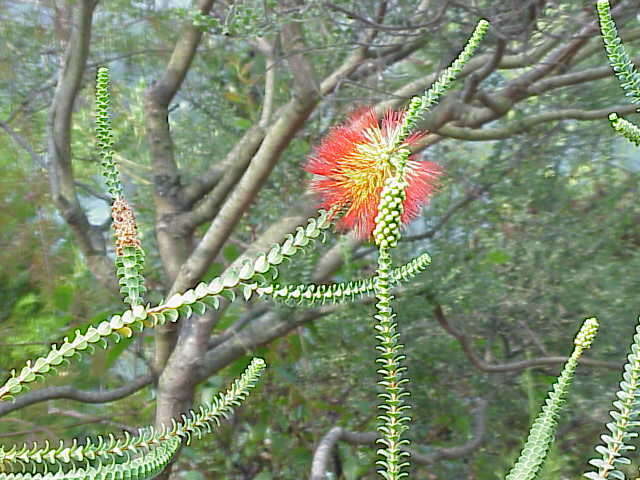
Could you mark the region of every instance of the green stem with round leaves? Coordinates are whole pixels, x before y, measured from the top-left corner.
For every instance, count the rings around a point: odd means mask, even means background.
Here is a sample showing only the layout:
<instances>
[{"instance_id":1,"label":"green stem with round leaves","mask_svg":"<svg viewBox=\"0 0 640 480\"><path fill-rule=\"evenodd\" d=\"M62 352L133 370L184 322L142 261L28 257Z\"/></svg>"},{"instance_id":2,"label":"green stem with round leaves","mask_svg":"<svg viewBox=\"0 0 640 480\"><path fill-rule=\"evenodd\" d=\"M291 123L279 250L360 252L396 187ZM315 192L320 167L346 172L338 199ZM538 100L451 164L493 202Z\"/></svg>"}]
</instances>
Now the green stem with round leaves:
<instances>
[{"instance_id":1,"label":"green stem with round leaves","mask_svg":"<svg viewBox=\"0 0 640 480\"><path fill-rule=\"evenodd\" d=\"M400 342L396 316L392 309L391 285L393 281L391 249L395 247L400 237L400 219L402 214L406 183L401 180L408 152L402 152L394 158L397 176L387 179L381 194L374 232L374 240L378 248L378 263L374 283L374 292L377 299L375 321L378 356L377 361L381 378L378 383L384 390L379 396L384 402L378 406L380 410L378 430L382 436L376 441L384 446L377 453L383 457L376 463L384 468L378 472L387 480L396 480L408 475L404 470L410 463L403 458L409 455L403 447L409 443L402 435L408 430L410 418L405 414L409 407L403 399L410 394L405 387L408 380L404 375L406 368L401 364L405 357L402 352L404 347Z\"/></svg>"}]
</instances>

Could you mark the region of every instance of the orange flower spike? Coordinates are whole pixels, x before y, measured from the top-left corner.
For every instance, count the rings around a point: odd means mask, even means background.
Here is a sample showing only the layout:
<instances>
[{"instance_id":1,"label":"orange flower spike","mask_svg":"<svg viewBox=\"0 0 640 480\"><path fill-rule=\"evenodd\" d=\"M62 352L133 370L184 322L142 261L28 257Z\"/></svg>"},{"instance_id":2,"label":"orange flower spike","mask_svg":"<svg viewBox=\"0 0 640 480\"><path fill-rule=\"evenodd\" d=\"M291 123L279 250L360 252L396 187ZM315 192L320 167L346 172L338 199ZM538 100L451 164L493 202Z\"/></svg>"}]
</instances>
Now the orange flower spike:
<instances>
[{"instance_id":1,"label":"orange flower spike","mask_svg":"<svg viewBox=\"0 0 640 480\"><path fill-rule=\"evenodd\" d=\"M399 143L402 125L405 115L404 111L388 111L380 123L371 108L356 111L344 125L333 128L309 158L305 170L320 177L312 180L311 189L319 194L322 200L321 207L345 213L336 225L343 230L354 230L359 239L370 239L374 231L381 193L386 181L395 176L398 169L402 170L406 188L401 207L400 223L405 225L414 218L436 188L438 175L443 171L435 163L418 161L409 155L408 148L425 134L414 134Z\"/></svg>"}]
</instances>

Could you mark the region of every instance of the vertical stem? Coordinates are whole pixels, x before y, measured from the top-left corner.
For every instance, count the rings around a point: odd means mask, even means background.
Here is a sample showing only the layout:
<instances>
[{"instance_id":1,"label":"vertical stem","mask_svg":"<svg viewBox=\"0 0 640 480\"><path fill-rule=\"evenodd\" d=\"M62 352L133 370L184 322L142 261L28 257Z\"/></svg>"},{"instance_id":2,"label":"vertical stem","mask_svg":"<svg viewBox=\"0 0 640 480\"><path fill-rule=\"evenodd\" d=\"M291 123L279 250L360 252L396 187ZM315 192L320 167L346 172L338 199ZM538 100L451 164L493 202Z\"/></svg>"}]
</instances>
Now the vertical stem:
<instances>
[{"instance_id":1,"label":"vertical stem","mask_svg":"<svg viewBox=\"0 0 640 480\"><path fill-rule=\"evenodd\" d=\"M377 312L375 316L378 345L376 347L380 354L376 361L380 367L378 371L382 378L378 383L384 388L384 392L378 395L385 401L379 406L380 411L378 430L382 436L378 440L384 447L377 452L385 458L376 462L385 468L379 472L387 480L393 480L401 478L402 469L407 466L409 462L402 462L402 457L409 455L400 448L409 442L401 436L408 428L409 418L402 413L410 407L404 403L403 397L409 395L403 385L409 381L402 376L406 368L400 365L405 356L401 354L403 345L398 342L399 335L395 318L391 305L393 297L390 292L389 276L392 264L390 251L389 247L380 247L379 251L378 264L374 286L375 295L378 300L376 304Z\"/></svg>"}]
</instances>

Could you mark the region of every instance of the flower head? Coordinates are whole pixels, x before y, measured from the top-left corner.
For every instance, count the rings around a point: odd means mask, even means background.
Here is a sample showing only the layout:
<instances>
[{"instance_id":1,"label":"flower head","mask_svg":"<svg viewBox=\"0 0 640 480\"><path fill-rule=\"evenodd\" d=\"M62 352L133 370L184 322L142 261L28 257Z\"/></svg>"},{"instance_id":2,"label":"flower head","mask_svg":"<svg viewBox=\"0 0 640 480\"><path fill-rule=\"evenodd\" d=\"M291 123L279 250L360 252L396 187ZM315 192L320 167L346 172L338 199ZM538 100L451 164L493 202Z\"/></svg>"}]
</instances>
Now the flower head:
<instances>
[{"instance_id":1,"label":"flower head","mask_svg":"<svg viewBox=\"0 0 640 480\"><path fill-rule=\"evenodd\" d=\"M400 220L403 225L413 219L435 189L437 177L441 174L441 168L434 163L417 161L410 155L408 148L425 134L413 134L401 142L399 138L405 111L388 111L380 122L371 108L356 111L344 125L333 128L309 158L304 170L319 176L312 181L311 188L322 197L321 208L333 208L344 213L337 226L344 230L353 229L360 239L370 238L373 232L381 193L386 180L397 175L397 168L402 168L406 188Z\"/></svg>"}]
</instances>

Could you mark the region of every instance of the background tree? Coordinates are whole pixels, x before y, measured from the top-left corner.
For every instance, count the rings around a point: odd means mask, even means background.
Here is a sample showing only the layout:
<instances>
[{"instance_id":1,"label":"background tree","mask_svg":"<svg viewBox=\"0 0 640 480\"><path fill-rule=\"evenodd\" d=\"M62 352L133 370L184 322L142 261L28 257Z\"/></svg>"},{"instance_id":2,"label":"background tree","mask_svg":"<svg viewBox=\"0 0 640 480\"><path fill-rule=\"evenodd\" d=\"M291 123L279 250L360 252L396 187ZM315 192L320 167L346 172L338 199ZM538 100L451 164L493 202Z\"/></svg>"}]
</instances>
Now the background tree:
<instances>
[{"instance_id":1,"label":"background tree","mask_svg":"<svg viewBox=\"0 0 640 480\"><path fill-rule=\"evenodd\" d=\"M445 168L446 178L431 207L408 229L403 249L407 257L426 249L435 258L431 270L399 295L413 388L414 456L419 475L494 475L507 469L517 451L529 420L562 360L581 317L598 314L604 325L570 411L547 474L579 472L606 412L600 399L617 380L607 370L622 364L622 348L632 334L638 258L637 162L628 146L611 134L605 118L610 111L635 112L621 98L603 53L593 6L569 1L459 2L346 1L128 2L26 2L10 0L0 6L5 47L0 62L0 150L3 154L2 211L2 368L7 370L79 326L94 322L119 305L110 249L110 221L93 147L92 88L96 65L109 64L113 77L117 159L138 216L146 249L150 301L190 287L280 239L314 212L301 164L325 132L359 106L374 105L379 115L425 89L457 53L480 16L493 25L481 52L468 64L457 87L423 123L429 131L416 151ZM0 405L0 436L12 440L88 434L152 422L160 424L186 410L201 391L214 388L246 366L249 353L259 351L273 368L264 385L221 436L185 450L176 469L181 478L299 478L310 473L313 452L332 452L322 464L317 456L312 476L330 470L349 478L374 478L372 436L375 413L368 305L299 310L257 302L228 302L223 308L99 355L50 386L22 395L17 403ZM328 248L287 269L286 279L326 281L361 277L372 264L371 249L346 234ZM638 49L637 0L615 4L613 14L630 53ZM38 336L45 346L25 341Z\"/></svg>"}]
</instances>

